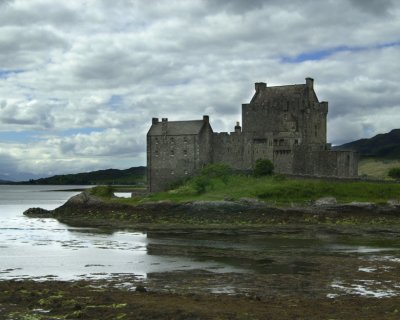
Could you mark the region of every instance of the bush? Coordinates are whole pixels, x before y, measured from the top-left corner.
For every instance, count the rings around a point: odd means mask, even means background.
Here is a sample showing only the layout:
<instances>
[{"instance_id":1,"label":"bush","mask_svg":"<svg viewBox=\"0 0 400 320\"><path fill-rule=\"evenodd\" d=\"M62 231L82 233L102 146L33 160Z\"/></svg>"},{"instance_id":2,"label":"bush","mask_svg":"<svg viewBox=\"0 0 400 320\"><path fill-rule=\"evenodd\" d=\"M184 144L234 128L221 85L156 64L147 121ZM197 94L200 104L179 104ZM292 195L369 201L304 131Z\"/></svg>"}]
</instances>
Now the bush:
<instances>
[{"instance_id":1,"label":"bush","mask_svg":"<svg viewBox=\"0 0 400 320\"><path fill-rule=\"evenodd\" d=\"M113 186L107 185L109 186L97 186L91 189L90 191L91 195L92 195L104 198L110 198L114 196L115 188L111 187Z\"/></svg>"},{"instance_id":2,"label":"bush","mask_svg":"<svg viewBox=\"0 0 400 320\"><path fill-rule=\"evenodd\" d=\"M198 176L196 176L193 180L193 185L195 190L197 194L203 194L206 190L208 186L212 185L212 182L210 178L202 175Z\"/></svg>"},{"instance_id":3,"label":"bush","mask_svg":"<svg viewBox=\"0 0 400 320\"><path fill-rule=\"evenodd\" d=\"M273 163L268 159L258 159L255 164L255 166L253 172L254 176L258 177L263 176L271 175L273 173L274 167Z\"/></svg>"},{"instance_id":4,"label":"bush","mask_svg":"<svg viewBox=\"0 0 400 320\"><path fill-rule=\"evenodd\" d=\"M397 167L390 169L388 173L388 176L394 179L399 180L400 180L400 167Z\"/></svg>"},{"instance_id":5,"label":"bush","mask_svg":"<svg viewBox=\"0 0 400 320\"><path fill-rule=\"evenodd\" d=\"M210 178L217 178L221 180L226 185L232 172L232 170L228 165L224 164L218 163L215 164L211 164L206 166L201 170L200 175Z\"/></svg>"}]
</instances>

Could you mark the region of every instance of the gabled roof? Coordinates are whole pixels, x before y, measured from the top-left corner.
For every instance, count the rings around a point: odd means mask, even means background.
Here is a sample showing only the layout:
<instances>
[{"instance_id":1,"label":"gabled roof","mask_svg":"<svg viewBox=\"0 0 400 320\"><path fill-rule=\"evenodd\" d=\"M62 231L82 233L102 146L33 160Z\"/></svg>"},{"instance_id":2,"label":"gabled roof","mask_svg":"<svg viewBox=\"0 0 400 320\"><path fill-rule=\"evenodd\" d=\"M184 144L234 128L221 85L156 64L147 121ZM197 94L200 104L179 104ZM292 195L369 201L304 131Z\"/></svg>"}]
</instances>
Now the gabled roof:
<instances>
[{"instance_id":1,"label":"gabled roof","mask_svg":"<svg viewBox=\"0 0 400 320\"><path fill-rule=\"evenodd\" d=\"M307 94L307 88L306 84L297 84L293 85L276 86L263 88L263 89L256 92L251 101L257 103L261 103L264 101L268 101L278 99L292 100L296 98L302 97L303 95Z\"/></svg>"},{"instance_id":2,"label":"gabled roof","mask_svg":"<svg viewBox=\"0 0 400 320\"><path fill-rule=\"evenodd\" d=\"M154 136L167 134L165 135L195 135L199 134L205 123L204 120L192 120L188 121L174 121L158 122L152 125L147 135ZM164 134L162 129L164 124L166 127L166 131Z\"/></svg>"}]
</instances>

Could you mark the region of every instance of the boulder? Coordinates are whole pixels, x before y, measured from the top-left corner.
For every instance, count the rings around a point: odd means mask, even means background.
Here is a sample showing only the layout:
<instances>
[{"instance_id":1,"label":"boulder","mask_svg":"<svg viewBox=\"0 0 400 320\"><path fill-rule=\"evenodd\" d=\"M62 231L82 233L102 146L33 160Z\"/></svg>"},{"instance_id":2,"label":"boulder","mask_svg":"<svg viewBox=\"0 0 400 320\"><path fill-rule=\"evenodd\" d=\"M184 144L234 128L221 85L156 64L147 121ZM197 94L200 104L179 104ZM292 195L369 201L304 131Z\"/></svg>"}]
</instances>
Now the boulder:
<instances>
[{"instance_id":1,"label":"boulder","mask_svg":"<svg viewBox=\"0 0 400 320\"><path fill-rule=\"evenodd\" d=\"M49 217L52 215L52 211L47 210L42 208L36 207L34 208L30 208L24 211L23 214L24 215L32 217Z\"/></svg>"},{"instance_id":2,"label":"boulder","mask_svg":"<svg viewBox=\"0 0 400 320\"><path fill-rule=\"evenodd\" d=\"M324 198L317 199L314 203L314 205L318 207L325 206L333 206L337 204L337 199L334 197L322 197Z\"/></svg>"}]
</instances>

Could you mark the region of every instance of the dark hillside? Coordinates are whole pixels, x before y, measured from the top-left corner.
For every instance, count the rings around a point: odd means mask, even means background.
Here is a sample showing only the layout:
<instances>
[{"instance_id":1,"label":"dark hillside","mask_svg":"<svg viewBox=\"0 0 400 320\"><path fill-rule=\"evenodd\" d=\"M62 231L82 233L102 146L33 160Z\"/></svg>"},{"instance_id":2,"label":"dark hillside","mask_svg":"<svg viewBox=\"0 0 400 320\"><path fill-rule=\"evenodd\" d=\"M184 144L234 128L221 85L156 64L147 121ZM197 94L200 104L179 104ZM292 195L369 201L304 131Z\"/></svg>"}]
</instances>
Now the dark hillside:
<instances>
[{"instance_id":1,"label":"dark hillside","mask_svg":"<svg viewBox=\"0 0 400 320\"><path fill-rule=\"evenodd\" d=\"M125 170L113 169L109 169L83 173L60 175L23 182L23 183L49 185L99 185L104 184L127 185L140 185L145 183L145 177L146 167L141 166L139 167L133 167Z\"/></svg>"},{"instance_id":2,"label":"dark hillside","mask_svg":"<svg viewBox=\"0 0 400 320\"><path fill-rule=\"evenodd\" d=\"M351 150L359 152L361 156L368 156L382 158L400 158L400 129L394 129L388 133L380 134L368 139L362 139L358 140L338 146L334 147L335 150Z\"/></svg>"}]
</instances>

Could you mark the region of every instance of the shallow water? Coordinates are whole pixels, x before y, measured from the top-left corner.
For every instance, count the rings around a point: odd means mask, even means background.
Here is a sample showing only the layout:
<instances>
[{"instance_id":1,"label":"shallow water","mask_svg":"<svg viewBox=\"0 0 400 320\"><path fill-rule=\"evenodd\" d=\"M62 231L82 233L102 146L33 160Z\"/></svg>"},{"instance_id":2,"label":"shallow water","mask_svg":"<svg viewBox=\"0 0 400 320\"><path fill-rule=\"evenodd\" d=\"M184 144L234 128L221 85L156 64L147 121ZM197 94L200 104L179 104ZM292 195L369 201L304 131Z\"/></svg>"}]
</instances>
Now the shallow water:
<instances>
[{"instance_id":1,"label":"shallow water","mask_svg":"<svg viewBox=\"0 0 400 320\"><path fill-rule=\"evenodd\" d=\"M333 298L342 295L361 295L379 297L400 295L400 231L392 235L354 236L320 230L296 228L284 231L278 228L272 230L262 230L256 233L225 230L214 232L180 230L148 233L126 230L113 231L94 228L81 228L71 227L49 218L43 219L23 217L23 211L31 207L53 209L63 204L70 197L78 193L67 189L79 189L79 186L0 186L0 279L34 279L38 280L55 279L65 280L86 279L127 279L128 283L133 278L154 282L155 287L167 289L171 286L186 288L188 282L193 290L201 290L205 288L210 292L221 293L247 292L253 290L276 292L300 291L319 292Z\"/></svg>"},{"instance_id":2,"label":"shallow water","mask_svg":"<svg viewBox=\"0 0 400 320\"><path fill-rule=\"evenodd\" d=\"M0 279L27 278L48 278L52 277L60 279L95 278L107 277L115 273L126 273L138 275L145 277L147 273L175 270L184 270L196 268L224 272L241 271L237 268L212 261L205 261L201 262L194 259L182 257L178 258L147 255L147 248L149 241L145 233L128 231L108 232L100 229L90 228L73 228L50 218L42 219L28 218L23 215L24 210L33 207L41 207L47 209L53 209L63 204L70 197L78 193L69 191L56 191L66 189L76 189L80 186L0 186Z\"/></svg>"}]
</instances>

